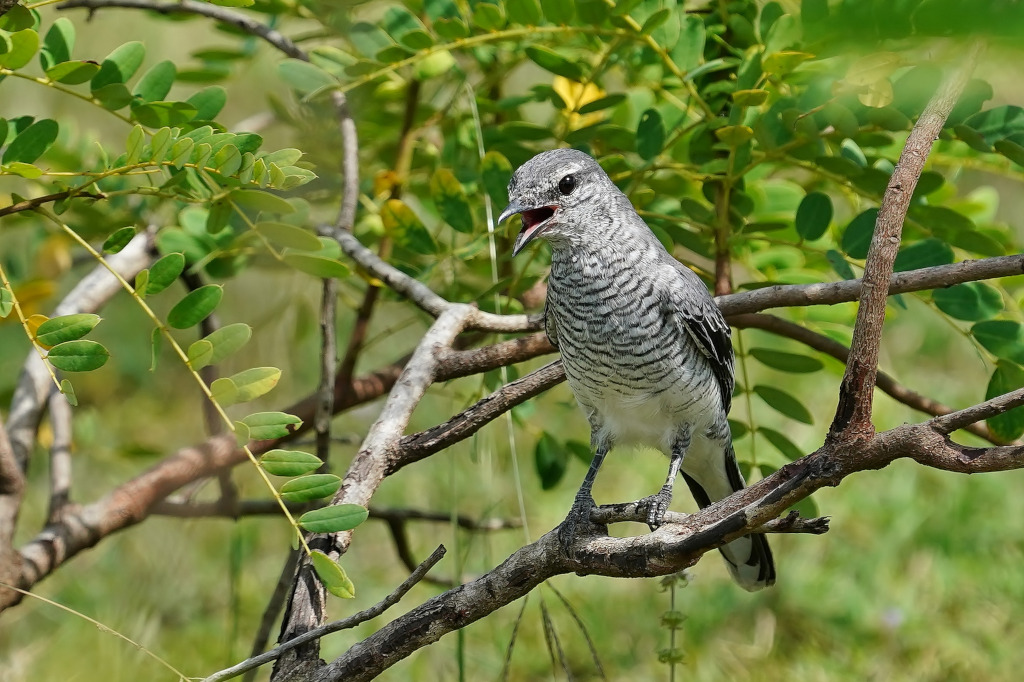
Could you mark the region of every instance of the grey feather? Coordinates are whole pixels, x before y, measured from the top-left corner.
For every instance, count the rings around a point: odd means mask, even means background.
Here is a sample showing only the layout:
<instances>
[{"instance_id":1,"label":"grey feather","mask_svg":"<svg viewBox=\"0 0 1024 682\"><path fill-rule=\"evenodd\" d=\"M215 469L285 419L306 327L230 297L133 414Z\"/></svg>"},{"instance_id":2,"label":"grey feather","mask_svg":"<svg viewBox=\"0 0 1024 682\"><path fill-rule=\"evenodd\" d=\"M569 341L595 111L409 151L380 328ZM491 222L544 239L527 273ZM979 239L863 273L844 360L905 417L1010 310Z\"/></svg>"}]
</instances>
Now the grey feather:
<instances>
[{"instance_id":1,"label":"grey feather","mask_svg":"<svg viewBox=\"0 0 1024 682\"><path fill-rule=\"evenodd\" d=\"M668 253L625 196L591 157L579 151L562 149L542 153L518 168L509 186L510 204L500 218L521 213L524 227L516 241L515 253L540 236L551 244L552 258L545 312L545 331L562 356L568 382L591 424L596 455L573 508L591 504L590 486L606 453L614 444L634 441L658 447L672 456L669 476L661 492L649 498L651 527L658 525L671 498L672 482L680 464L687 483L702 508L745 486L733 453L727 418L734 384L734 359L729 326L698 276ZM748 536L721 548L735 579L748 590L773 584L775 576L770 550L763 536Z\"/></svg>"}]
</instances>

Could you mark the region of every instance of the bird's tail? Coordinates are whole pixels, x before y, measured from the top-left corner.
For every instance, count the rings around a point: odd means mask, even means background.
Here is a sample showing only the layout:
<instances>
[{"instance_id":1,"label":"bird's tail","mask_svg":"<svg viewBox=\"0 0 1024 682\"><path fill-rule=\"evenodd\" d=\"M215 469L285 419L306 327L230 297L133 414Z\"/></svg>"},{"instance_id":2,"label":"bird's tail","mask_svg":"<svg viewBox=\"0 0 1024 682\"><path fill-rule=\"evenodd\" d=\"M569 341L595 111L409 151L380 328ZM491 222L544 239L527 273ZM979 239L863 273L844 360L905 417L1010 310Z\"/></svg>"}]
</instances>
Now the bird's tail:
<instances>
[{"instance_id":1,"label":"bird's tail","mask_svg":"<svg viewBox=\"0 0 1024 682\"><path fill-rule=\"evenodd\" d=\"M753 534L736 539L719 548L735 581L746 590L755 591L774 584L776 577L774 562L768 541L764 534ZM745 483L738 466L731 444L724 449L724 479L717 475L711 475L716 481L698 480L683 471L683 477L699 506L703 508L745 487Z\"/></svg>"}]
</instances>

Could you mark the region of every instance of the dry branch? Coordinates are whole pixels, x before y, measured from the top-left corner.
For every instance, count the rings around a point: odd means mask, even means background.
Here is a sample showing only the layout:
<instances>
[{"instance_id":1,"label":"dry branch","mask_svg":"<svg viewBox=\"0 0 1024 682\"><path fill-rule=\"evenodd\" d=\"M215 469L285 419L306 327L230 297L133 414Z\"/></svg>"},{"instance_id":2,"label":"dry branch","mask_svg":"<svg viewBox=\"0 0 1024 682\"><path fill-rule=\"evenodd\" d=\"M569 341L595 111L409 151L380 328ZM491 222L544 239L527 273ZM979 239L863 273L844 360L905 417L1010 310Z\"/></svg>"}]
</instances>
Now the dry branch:
<instances>
[{"instance_id":1,"label":"dry branch","mask_svg":"<svg viewBox=\"0 0 1024 682\"><path fill-rule=\"evenodd\" d=\"M958 69L943 83L927 105L908 136L897 164L884 193L867 257L849 357L841 386L836 413L827 438L861 439L870 437L874 432L871 415L880 344L894 263L900 247L903 224L915 189L928 155L946 120L964 89L976 63L981 43L976 43Z\"/></svg>"}]
</instances>

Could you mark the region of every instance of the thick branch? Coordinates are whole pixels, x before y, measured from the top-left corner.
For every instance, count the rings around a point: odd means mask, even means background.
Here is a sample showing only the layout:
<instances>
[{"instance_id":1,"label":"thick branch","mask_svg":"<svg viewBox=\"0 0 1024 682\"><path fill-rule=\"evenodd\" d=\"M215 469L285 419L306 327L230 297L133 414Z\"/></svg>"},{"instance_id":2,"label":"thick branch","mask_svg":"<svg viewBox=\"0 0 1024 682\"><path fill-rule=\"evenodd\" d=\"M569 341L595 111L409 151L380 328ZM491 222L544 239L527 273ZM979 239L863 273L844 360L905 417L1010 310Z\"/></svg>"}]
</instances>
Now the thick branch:
<instances>
[{"instance_id":1,"label":"thick branch","mask_svg":"<svg viewBox=\"0 0 1024 682\"><path fill-rule=\"evenodd\" d=\"M402 436L413 411L426 391L436 378L437 349L450 346L476 310L468 305L448 305L423 337L398 379L353 461L332 504L348 503L366 506L386 475L386 457L382 455L390 450ZM309 562L302 561L295 576L290 604L285 616L279 641L286 642L322 625L325 609L326 592L321 582L317 579ZM319 643L313 641L294 651L278 662L272 679L301 670L315 668L319 657ZM310 537L310 546L321 546L334 558L345 552L351 540L351 531L328 536ZM342 242L352 235L342 232L337 235Z\"/></svg>"},{"instance_id":2,"label":"thick branch","mask_svg":"<svg viewBox=\"0 0 1024 682\"><path fill-rule=\"evenodd\" d=\"M834 486L853 472L881 468L898 458L909 457L929 466L968 473L1024 467L1024 447L965 448L951 442L931 422L902 426L864 441L831 441L817 451L786 466L757 483L692 515L672 515L673 522L650 534L623 538L597 534L581 537L574 543L575 561L562 554L555 529L511 555L502 564L476 580L454 588L424 603L349 649L311 678L318 682L370 680L409 654L521 597L548 578L562 573L595 574L616 577L651 577L675 572L694 564L704 553L744 534L799 527L796 517L777 518L783 511L823 486ZM993 400L984 411L988 417L1024 400L1024 388L1011 396ZM644 519L629 511L636 503L593 512L612 521L623 507L629 520ZM825 529L821 520L806 520L808 532Z\"/></svg>"},{"instance_id":3,"label":"thick branch","mask_svg":"<svg viewBox=\"0 0 1024 682\"><path fill-rule=\"evenodd\" d=\"M917 183L931 148L965 86L974 67L980 47L978 42L963 63L943 84L925 108L909 135L882 199L867 257L850 353L840 391L838 407L829 432L829 438L867 438L874 432L871 415L880 344L888 295L888 286L893 274L893 267L900 245L903 224Z\"/></svg>"},{"instance_id":4,"label":"thick branch","mask_svg":"<svg viewBox=\"0 0 1024 682\"><path fill-rule=\"evenodd\" d=\"M389 459L388 475L411 463L418 461L472 435L485 425L517 405L559 383L566 378L560 359L502 387L444 423L425 431L402 438L393 454Z\"/></svg>"}]
</instances>

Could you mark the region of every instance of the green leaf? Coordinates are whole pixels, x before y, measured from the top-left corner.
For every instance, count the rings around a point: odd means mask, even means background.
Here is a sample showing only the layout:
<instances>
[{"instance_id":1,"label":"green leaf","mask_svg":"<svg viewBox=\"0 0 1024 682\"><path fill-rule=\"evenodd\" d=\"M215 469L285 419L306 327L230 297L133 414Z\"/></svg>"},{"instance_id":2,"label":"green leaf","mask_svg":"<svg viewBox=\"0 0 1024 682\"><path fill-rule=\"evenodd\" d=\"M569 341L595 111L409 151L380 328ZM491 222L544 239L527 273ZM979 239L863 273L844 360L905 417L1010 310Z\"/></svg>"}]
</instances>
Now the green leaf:
<instances>
[{"instance_id":1,"label":"green leaf","mask_svg":"<svg viewBox=\"0 0 1024 682\"><path fill-rule=\"evenodd\" d=\"M151 151L150 160L158 163L163 161L173 142L173 135L171 129L167 127L161 127L153 136L151 143Z\"/></svg>"},{"instance_id":2,"label":"green leaf","mask_svg":"<svg viewBox=\"0 0 1024 682\"><path fill-rule=\"evenodd\" d=\"M99 65L94 61L62 61L46 70L46 77L53 81L67 85L77 85L92 79L99 71Z\"/></svg>"},{"instance_id":3,"label":"green leaf","mask_svg":"<svg viewBox=\"0 0 1024 682\"><path fill-rule=\"evenodd\" d=\"M528 45L525 49L526 55L540 67L556 75L560 75L573 81L581 81L583 73L580 65L545 47L534 45Z\"/></svg>"},{"instance_id":4,"label":"green leaf","mask_svg":"<svg viewBox=\"0 0 1024 682\"><path fill-rule=\"evenodd\" d=\"M728 126L716 129L714 133L716 138L730 147L738 147L753 138L753 129L744 125L735 125L733 126Z\"/></svg>"},{"instance_id":5,"label":"green leaf","mask_svg":"<svg viewBox=\"0 0 1024 682\"><path fill-rule=\"evenodd\" d=\"M572 21L574 14L574 2L571 0L545 0L541 5L544 16L550 23L565 25Z\"/></svg>"},{"instance_id":6,"label":"green leaf","mask_svg":"<svg viewBox=\"0 0 1024 682\"><path fill-rule=\"evenodd\" d=\"M235 190L229 196L230 200L241 208L266 213L287 214L295 212L295 208L284 199L276 195L260 190Z\"/></svg>"},{"instance_id":7,"label":"green leaf","mask_svg":"<svg viewBox=\"0 0 1024 682\"><path fill-rule=\"evenodd\" d=\"M252 6L255 2L255 0L208 0L210 4L227 7L247 7Z\"/></svg>"},{"instance_id":8,"label":"green leaf","mask_svg":"<svg viewBox=\"0 0 1024 682\"><path fill-rule=\"evenodd\" d=\"M648 109L641 115L636 134L636 151L644 160L650 160L654 158L662 151L665 141L665 129L660 113L654 109Z\"/></svg>"},{"instance_id":9,"label":"green leaf","mask_svg":"<svg viewBox=\"0 0 1024 682\"><path fill-rule=\"evenodd\" d=\"M355 598L355 589L353 584L340 566L326 555L318 550L313 550L310 555L311 562L318 576L326 589L332 594L341 598Z\"/></svg>"},{"instance_id":10,"label":"green leaf","mask_svg":"<svg viewBox=\"0 0 1024 682\"><path fill-rule=\"evenodd\" d=\"M843 233L841 241L841 248L850 258L863 259L867 256L873 234L878 213L878 208L871 208L861 213L850 222Z\"/></svg>"},{"instance_id":11,"label":"green leaf","mask_svg":"<svg viewBox=\"0 0 1024 682\"><path fill-rule=\"evenodd\" d=\"M39 35L35 30L25 29L9 34L11 48L4 54L0 55L0 66L13 70L20 69L29 63L39 49Z\"/></svg>"},{"instance_id":12,"label":"green leaf","mask_svg":"<svg viewBox=\"0 0 1024 682\"><path fill-rule=\"evenodd\" d=\"M335 259L319 255L300 252L286 252L283 256L284 263L304 273L321 278L346 278L350 273L349 267Z\"/></svg>"},{"instance_id":13,"label":"green leaf","mask_svg":"<svg viewBox=\"0 0 1024 682\"><path fill-rule=\"evenodd\" d=\"M788 393L778 388L762 385L757 385L752 390L771 407L783 414L795 420L808 424L812 424L813 420L809 411L804 407L800 401Z\"/></svg>"},{"instance_id":14,"label":"green leaf","mask_svg":"<svg viewBox=\"0 0 1024 682\"><path fill-rule=\"evenodd\" d=\"M103 366L109 358L109 352L102 344L89 340L74 340L59 344L50 349L47 358L51 365L59 370L73 372L85 372L94 370Z\"/></svg>"},{"instance_id":15,"label":"green leaf","mask_svg":"<svg viewBox=\"0 0 1024 682\"><path fill-rule=\"evenodd\" d=\"M1011 105L1005 105L977 113L963 121L962 126L969 128L979 135L987 145L991 146L998 140L1020 133L1024 133L1024 108ZM991 151L987 148L983 148L978 151Z\"/></svg>"},{"instance_id":16,"label":"green leaf","mask_svg":"<svg viewBox=\"0 0 1024 682\"><path fill-rule=\"evenodd\" d=\"M73 407L78 406L78 401L72 383L67 379L62 379L60 383L60 390L68 402Z\"/></svg>"},{"instance_id":17,"label":"green leaf","mask_svg":"<svg viewBox=\"0 0 1024 682\"><path fill-rule=\"evenodd\" d=\"M305 229L286 223L266 221L259 221L252 227L255 231L277 246L288 247L305 251L316 251L321 249L322 245L317 235Z\"/></svg>"},{"instance_id":18,"label":"green leaf","mask_svg":"<svg viewBox=\"0 0 1024 682\"><path fill-rule=\"evenodd\" d=\"M312 474L287 481L283 484L280 490L281 495L286 501L300 503L333 496L336 491L340 488L341 480L338 476L331 474Z\"/></svg>"},{"instance_id":19,"label":"green leaf","mask_svg":"<svg viewBox=\"0 0 1024 682\"><path fill-rule=\"evenodd\" d=\"M368 510L360 505L350 504L339 504L324 507L304 513L298 520L299 525L305 530L315 533L333 533L351 530L365 521L368 516Z\"/></svg>"},{"instance_id":20,"label":"green leaf","mask_svg":"<svg viewBox=\"0 0 1024 682\"><path fill-rule=\"evenodd\" d=\"M481 179L485 190L496 206L503 206L507 201L507 186L512 174L512 167L507 158L499 152L489 150L481 161Z\"/></svg>"},{"instance_id":21,"label":"green leaf","mask_svg":"<svg viewBox=\"0 0 1024 682\"><path fill-rule=\"evenodd\" d=\"M29 179L35 179L41 177L44 171L36 166L19 162L1 165L0 170ZM61 212L57 211L58 215Z\"/></svg>"},{"instance_id":22,"label":"green leaf","mask_svg":"<svg viewBox=\"0 0 1024 682\"><path fill-rule=\"evenodd\" d=\"M277 476L292 477L299 476L313 472L323 466L323 461L315 455L301 451L276 449L266 452L260 459L261 466L269 473Z\"/></svg>"},{"instance_id":23,"label":"green leaf","mask_svg":"<svg viewBox=\"0 0 1024 682\"><path fill-rule=\"evenodd\" d=\"M171 89L177 72L174 62L167 59L152 66L140 79L134 88L134 95L148 102L164 100Z\"/></svg>"},{"instance_id":24,"label":"green leaf","mask_svg":"<svg viewBox=\"0 0 1024 682\"><path fill-rule=\"evenodd\" d=\"M1000 359L989 382L986 392L986 400L990 399L1021 388L1024 384L1024 369L1013 363ZM1024 407L1017 407L987 420L987 424L995 436L1007 441L1015 440L1024 435Z\"/></svg>"},{"instance_id":25,"label":"green leaf","mask_svg":"<svg viewBox=\"0 0 1024 682\"><path fill-rule=\"evenodd\" d=\"M129 134L126 141L126 154L125 164L132 165L138 162L145 144L145 131L141 125L135 125Z\"/></svg>"},{"instance_id":26,"label":"green leaf","mask_svg":"<svg viewBox=\"0 0 1024 682\"><path fill-rule=\"evenodd\" d=\"M475 24L486 31L497 31L504 27L506 20L503 12L500 6L482 2L476 4L473 9L472 18Z\"/></svg>"},{"instance_id":27,"label":"green leaf","mask_svg":"<svg viewBox=\"0 0 1024 682\"><path fill-rule=\"evenodd\" d=\"M206 336L190 345L187 354L190 367L194 370L218 363L244 346L251 339L252 330L250 326L244 323L235 323L217 329Z\"/></svg>"},{"instance_id":28,"label":"green leaf","mask_svg":"<svg viewBox=\"0 0 1024 682\"><path fill-rule=\"evenodd\" d=\"M747 107L759 106L765 102L769 94L768 91L759 89L748 89L735 91L731 94L731 98L736 106Z\"/></svg>"},{"instance_id":29,"label":"green leaf","mask_svg":"<svg viewBox=\"0 0 1024 682\"><path fill-rule=\"evenodd\" d=\"M98 73L91 81L91 89L95 95L96 91L111 84L123 84L132 77L141 65L145 56L145 47L143 43L138 41L133 41L124 44L115 49L105 58Z\"/></svg>"},{"instance_id":30,"label":"green leaf","mask_svg":"<svg viewBox=\"0 0 1024 682\"><path fill-rule=\"evenodd\" d=\"M326 88L335 86L339 83L336 78L318 66L310 62L290 58L278 63L278 76L292 88L303 94L311 93Z\"/></svg>"},{"instance_id":31,"label":"green leaf","mask_svg":"<svg viewBox=\"0 0 1024 682\"><path fill-rule=\"evenodd\" d=\"M6 164L16 162L32 164L53 144L57 137L59 131L59 127L56 121L51 119L43 119L34 122L18 134L9 144L1 160Z\"/></svg>"},{"instance_id":32,"label":"green leaf","mask_svg":"<svg viewBox=\"0 0 1024 682\"><path fill-rule=\"evenodd\" d=\"M101 106L108 110L115 111L129 105L132 101L133 97L125 85L121 83L111 83L92 91L92 96L99 102Z\"/></svg>"},{"instance_id":33,"label":"green leaf","mask_svg":"<svg viewBox=\"0 0 1024 682\"><path fill-rule=\"evenodd\" d=\"M536 26L539 25L543 18L541 7L538 0L506 0L504 4L510 22L517 24Z\"/></svg>"},{"instance_id":34,"label":"green leaf","mask_svg":"<svg viewBox=\"0 0 1024 682\"><path fill-rule=\"evenodd\" d=\"M155 373L163 340L163 336L161 328L155 327L151 333L151 362L150 371Z\"/></svg>"},{"instance_id":35,"label":"green leaf","mask_svg":"<svg viewBox=\"0 0 1024 682\"><path fill-rule=\"evenodd\" d=\"M682 72L686 73L691 77L695 76L692 72L699 67L703 59L706 37L706 30L704 22L699 15L687 13L682 19L680 37L670 53L672 60Z\"/></svg>"},{"instance_id":36,"label":"green leaf","mask_svg":"<svg viewBox=\"0 0 1024 682\"><path fill-rule=\"evenodd\" d=\"M826 194L819 192L810 192L802 199L797 209L795 220L796 232L805 239L812 241L818 239L824 235L828 228L833 216L833 207L830 197Z\"/></svg>"},{"instance_id":37,"label":"green leaf","mask_svg":"<svg viewBox=\"0 0 1024 682\"><path fill-rule=\"evenodd\" d=\"M172 166L181 167L191 159L195 144L193 139L185 137L175 142L171 148L170 153L170 162Z\"/></svg>"},{"instance_id":38,"label":"green leaf","mask_svg":"<svg viewBox=\"0 0 1024 682\"><path fill-rule=\"evenodd\" d=\"M762 348L752 348L748 353L763 364L774 369L795 373L813 373L823 368L823 363L815 357Z\"/></svg>"},{"instance_id":39,"label":"green leaf","mask_svg":"<svg viewBox=\"0 0 1024 682\"><path fill-rule=\"evenodd\" d=\"M133 118L146 126L153 128L168 126L179 126L196 118L197 110L193 105L184 102L168 101L158 101L132 105L131 112Z\"/></svg>"},{"instance_id":40,"label":"green leaf","mask_svg":"<svg viewBox=\"0 0 1024 682\"><path fill-rule=\"evenodd\" d=\"M233 387L233 391L227 391L222 405L246 402L253 400L271 391L279 382L281 375L281 370L274 367L259 367L245 370L237 373L225 379L218 379L214 384L220 381L230 381Z\"/></svg>"},{"instance_id":41,"label":"green leaf","mask_svg":"<svg viewBox=\"0 0 1024 682\"><path fill-rule=\"evenodd\" d=\"M179 329L187 329L197 324L207 317L217 307L223 295L223 288L218 285L206 285L190 292L177 303L168 314L167 321L171 327Z\"/></svg>"},{"instance_id":42,"label":"green leaf","mask_svg":"<svg viewBox=\"0 0 1024 682\"><path fill-rule=\"evenodd\" d=\"M971 329L971 333L981 345L999 358L1007 359L1020 364L1024 364L1024 326L1019 322L1011 320L991 320L975 323Z\"/></svg>"},{"instance_id":43,"label":"green leaf","mask_svg":"<svg viewBox=\"0 0 1024 682\"><path fill-rule=\"evenodd\" d=\"M757 431L777 449L782 454L790 461L794 461L803 457L804 453L790 439L780 432L766 427L758 427Z\"/></svg>"},{"instance_id":44,"label":"green leaf","mask_svg":"<svg viewBox=\"0 0 1024 682\"><path fill-rule=\"evenodd\" d=\"M914 243L899 252L894 262L894 271L898 272L911 270L938 265L954 263L954 254L952 249L945 241L934 238L929 238Z\"/></svg>"},{"instance_id":45,"label":"green leaf","mask_svg":"<svg viewBox=\"0 0 1024 682\"><path fill-rule=\"evenodd\" d=\"M56 64L70 60L75 41L75 29L73 23L66 17L58 17L48 30L43 42L45 52L41 56L42 65L45 70Z\"/></svg>"},{"instance_id":46,"label":"green leaf","mask_svg":"<svg viewBox=\"0 0 1024 682\"><path fill-rule=\"evenodd\" d=\"M214 402L223 407L229 406L238 402L242 402L237 399L238 395L238 389L234 383L230 378L218 378L211 383L210 388L210 393Z\"/></svg>"},{"instance_id":47,"label":"green leaf","mask_svg":"<svg viewBox=\"0 0 1024 682\"><path fill-rule=\"evenodd\" d=\"M185 101L197 109L196 120L206 121L213 120L220 112L226 103L227 96L226 91L222 86L209 86L197 92Z\"/></svg>"},{"instance_id":48,"label":"green leaf","mask_svg":"<svg viewBox=\"0 0 1024 682\"><path fill-rule=\"evenodd\" d=\"M848 262L844 258L841 253L833 249L829 249L826 253L826 258L833 269L838 275L844 279L854 279L856 276Z\"/></svg>"},{"instance_id":49,"label":"green leaf","mask_svg":"<svg viewBox=\"0 0 1024 682\"><path fill-rule=\"evenodd\" d=\"M472 211L468 202L465 191L450 169L443 168L435 171L432 176L429 185L432 198L443 220L459 232L470 233L474 231L474 223Z\"/></svg>"},{"instance_id":50,"label":"green leaf","mask_svg":"<svg viewBox=\"0 0 1024 682\"><path fill-rule=\"evenodd\" d=\"M426 80L450 73L452 69L457 67L457 63L449 51L445 50L439 50L418 61L413 67L415 77L420 80Z\"/></svg>"},{"instance_id":51,"label":"green leaf","mask_svg":"<svg viewBox=\"0 0 1024 682\"><path fill-rule=\"evenodd\" d=\"M136 228L133 226L126 226L117 230L106 239L102 246L102 250L106 253L114 254L119 252L136 236Z\"/></svg>"},{"instance_id":52,"label":"green leaf","mask_svg":"<svg viewBox=\"0 0 1024 682\"><path fill-rule=\"evenodd\" d=\"M231 144L228 144L220 148L214 156L212 161L214 168L223 175L228 176L234 175L241 166L241 154L237 147Z\"/></svg>"},{"instance_id":53,"label":"green leaf","mask_svg":"<svg viewBox=\"0 0 1024 682\"><path fill-rule=\"evenodd\" d=\"M392 236L398 244L417 253L429 255L435 253L437 248L433 238L413 211L405 203L398 199L387 200L381 210L381 218L386 232Z\"/></svg>"},{"instance_id":54,"label":"green leaf","mask_svg":"<svg viewBox=\"0 0 1024 682\"><path fill-rule=\"evenodd\" d=\"M535 449L535 466L541 481L542 489L547 490L554 488L563 477L567 468L567 453L551 435L545 432L537 442Z\"/></svg>"},{"instance_id":55,"label":"green leaf","mask_svg":"<svg viewBox=\"0 0 1024 682\"><path fill-rule=\"evenodd\" d=\"M264 440L282 438L298 429L302 425L302 420L296 416L281 412L262 412L252 414L241 420L249 430L250 437L254 440Z\"/></svg>"},{"instance_id":56,"label":"green leaf","mask_svg":"<svg viewBox=\"0 0 1024 682\"><path fill-rule=\"evenodd\" d=\"M185 265L185 256L181 253L170 253L160 259L151 266L148 281L145 288L146 295L150 295L160 293L173 283L181 274Z\"/></svg>"},{"instance_id":57,"label":"green leaf","mask_svg":"<svg viewBox=\"0 0 1024 682\"><path fill-rule=\"evenodd\" d=\"M625 94L617 93L600 98L589 102L579 107L577 111L581 114L586 114L596 112L616 106L627 99Z\"/></svg>"},{"instance_id":58,"label":"green leaf","mask_svg":"<svg viewBox=\"0 0 1024 682\"><path fill-rule=\"evenodd\" d=\"M985 320L994 316L1003 310L1003 300L999 290L983 282L969 282L952 286L948 288L935 290L933 294L933 300L938 308L950 316L960 320L975 321Z\"/></svg>"},{"instance_id":59,"label":"green leaf","mask_svg":"<svg viewBox=\"0 0 1024 682\"><path fill-rule=\"evenodd\" d=\"M14 299L12 292L5 286L0 286L0 319L5 318L10 314L13 309Z\"/></svg>"},{"instance_id":60,"label":"green leaf","mask_svg":"<svg viewBox=\"0 0 1024 682\"><path fill-rule=\"evenodd\" d=\"M66 315L50 318L35 330L35 340L46 349L64 342L79 339L87 334L99 323L101 318L96 314L82 314Z\"/></svg>"}]
</instances>

